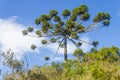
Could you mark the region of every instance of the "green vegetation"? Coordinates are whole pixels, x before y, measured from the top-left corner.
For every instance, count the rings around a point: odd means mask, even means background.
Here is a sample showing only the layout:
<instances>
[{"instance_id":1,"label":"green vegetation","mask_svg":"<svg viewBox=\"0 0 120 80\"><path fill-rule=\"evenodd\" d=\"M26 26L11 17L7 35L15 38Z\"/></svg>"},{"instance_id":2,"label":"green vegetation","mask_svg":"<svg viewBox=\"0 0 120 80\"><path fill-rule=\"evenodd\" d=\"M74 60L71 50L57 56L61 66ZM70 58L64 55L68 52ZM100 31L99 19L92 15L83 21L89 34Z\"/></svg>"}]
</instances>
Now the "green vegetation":
<instances>
[{"instance_id":1,"label":"green vegetation","mask_svg":"<svg viewBox=\"0 0 120 80\"><path fill-rule=\"evenodd\" d=\"M77 53L79 52L83 54L82 50L77 50L72 54L77 57L73 60L67 60L63 62L54 62L50 64L52 65L48 65L40 66L36 65L31 69L24 71L21 70L9 73L4 74L3 78L5 79L3 80L119 80L120 78L120 57L119 48L113 46L109 48L102 48L99 50L93 49L89 52L84 53L83 60L81 61L78 60L79 57L76 55L80 55Z\"/></svg>"}]
</instances>

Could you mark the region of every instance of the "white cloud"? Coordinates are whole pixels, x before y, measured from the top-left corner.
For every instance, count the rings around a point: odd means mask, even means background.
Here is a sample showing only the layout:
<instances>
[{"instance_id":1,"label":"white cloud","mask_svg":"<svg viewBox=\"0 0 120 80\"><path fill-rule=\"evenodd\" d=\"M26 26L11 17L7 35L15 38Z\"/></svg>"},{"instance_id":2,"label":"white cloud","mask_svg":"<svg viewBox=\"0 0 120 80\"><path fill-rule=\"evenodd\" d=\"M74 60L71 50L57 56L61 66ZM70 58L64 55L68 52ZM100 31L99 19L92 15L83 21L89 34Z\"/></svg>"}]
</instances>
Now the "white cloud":
<instances>
[{"instance_id":1,"label":"white cloud","mask_svg":"<svg viewBox=\"0 0 120 80\"><path fill-rule=\"evenodd\" d=\"M23 36L22 33L22 29L23 31L26 26L23 25L16 22L16 17L10 17L12 18L4 19L0 19L0 47L2 52L6 51L8 49L12 49L16 54L16 56L19 60L21 57L25 52L32 51L30 48L31 43L32 44L36 44L39 45L40 41L39 39L26 36Z\"/></svg>"}]
</instances>

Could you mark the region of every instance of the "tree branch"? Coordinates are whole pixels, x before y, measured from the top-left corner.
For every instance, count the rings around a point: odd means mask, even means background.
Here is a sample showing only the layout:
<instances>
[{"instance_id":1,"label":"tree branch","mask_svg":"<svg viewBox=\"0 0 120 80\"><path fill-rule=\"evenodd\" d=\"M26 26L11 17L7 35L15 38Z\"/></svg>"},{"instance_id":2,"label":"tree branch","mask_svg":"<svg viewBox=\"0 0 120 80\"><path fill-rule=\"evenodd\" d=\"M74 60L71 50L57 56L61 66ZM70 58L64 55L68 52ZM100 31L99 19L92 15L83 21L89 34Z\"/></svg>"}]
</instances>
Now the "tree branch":
<instances>
[{"instance_id":1,"label":"tree branch","mask_svg":"<svg viewBox=\"0 0 120 80\"><path fill-rule=\"evenodd\" d=\"M74 40L73 40L69 38L69 39L79 50L79 47Z\"/></svg>"},{"instance_id":2,"label":"tree branch","mask_svg":"<svg viewBox=\"0 0 120 80\"><path fill-rule=\"evenodd\" d=\"M54 24L50 21L49 21L52 26L54 27Z\"/></svg>"},{"instance_id":3,"label":"tree branch","mask_svg":"<svg viewBox=\"0 0 120 80\"><path fill-rule=\"evenodd\" d=\"M97 24L98 23L94 23L92 24L87 27L84 28L86 29L81 29L76 32L79 32L83 33L90 32L96 30L97 30L104 27L105 26L99 26L101 27L96 26ZM82 31L84 30L84 32L80 32Z\"/></svg>"},{"instance_id":4,"label":"tree branch","mask_svg":"<svg viewBox=\"0 0 120 80\"><path fill-rule=\"evenodd\" d=\"M81 21L80 17L78 21L77 20L77 25L79 25L83 23L82 21L80 24L80 19Z\"/></svg>"},{"instance_id":5,"label":"tree branch","mask_svg":"<svg viewBox=\"0 0 120 80\"><path fill-rule=\"evenodd\" d=\"M39 37L39 36L27 34L28 36L36 38L44 37L48 37L53 36L55 35L43 35Z\"/></svg>"},{"instance_id":6,"label":"tree branch","mask_svg":"<svg viewBox=\"0 0 120 80\"><path fill-rule=\"evenodd\" d=\"M85 32L90 32L96 30L97 30L104 27L105 26L102 26L98 27L92 27L88 29L85 30Z\"/></svg>"},{"instance_id":7,"label":"tree branch","mask_svg":"<svg viewBox=\"0 0 120 80\"><path fill-rule=\"evenodd\" d=\"M27 34L27 36L37 38L39 38L39 36L38 36Z\"/></svg>"},{"instance_id":8,"label":"tree branch","mask_svg":"<svg viewBox=\"0 0 120 80\"><path fill-rule=\"evenodd\" d=\"M26 55L25 57L24 55L26 63L26 67L25 70L28 70L29 65L27 59Z\"/></svg>"},{"instance_id":9,"label":"tree branch","mask_svg":"<svg viewBox=\"0 0 120 80\"><path fill-rule=\"evenodd\" d=\"M75 39L82 42L88 44L92 45L92 43L87 42L80 39Z\"/></svg>"},{"instance_id":10,"label":"tree branch","mask_svg":"<svg viewBox=\"0 0 120 80\"><path fill-rule=\"evenodd\" d=\"M52 57L55 58L61 45L64 39L64 37L60 42L60 43L54 56Z\"/></svg>"}]
</instances>

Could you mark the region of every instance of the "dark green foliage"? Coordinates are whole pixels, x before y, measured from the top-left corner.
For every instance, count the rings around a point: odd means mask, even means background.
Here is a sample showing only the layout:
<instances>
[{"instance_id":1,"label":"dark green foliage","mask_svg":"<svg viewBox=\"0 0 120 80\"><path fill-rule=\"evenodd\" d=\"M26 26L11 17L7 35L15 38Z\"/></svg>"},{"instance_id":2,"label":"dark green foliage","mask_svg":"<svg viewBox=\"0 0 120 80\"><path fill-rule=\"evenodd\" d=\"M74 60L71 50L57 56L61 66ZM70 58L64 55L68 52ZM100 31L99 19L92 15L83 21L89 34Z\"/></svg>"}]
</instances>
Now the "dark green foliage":
<instances>
[{"instance_id":1,"label":"dark green foliage","mask_svg":"<svg viewBox=\"0 0 120 80\"><path fill-rule=\"evenodd\" d=\"M44 21L42 24L42 29L43 33L47 33L49 29L53 28L52 27L48 21Z\"/></svg>"},{"instance_id":2,"label":"dark green foliage","mask_svg":"<svg viewBox=\"0 0 120 80\"><path fill-rule=\"evenodd\" d=\"M63 21L59 21L59 25L62 26L64 25L64 22Z\"/></svg>"},{"instance_id":3,"label":"dark green foliage","mask_svg":"<svg viewBox=\"0 0 120 80\"><path fill-rule=\"evenodd\" d=\"M23 35L27 35L28 34L27 30L23 30L22 33Z\"/></svg>"},{"instance_id":4,"label":"dark green foliage","mask_svg":"<svg viewBox=\"0 0 120 80\"><path fill-rule=\"evenodd\" d=\"M31 49L35 50L36 49L36 45L32 44L31 47Z\"/></svg>"},{"instance_id":5,"label":"dark green foliage","mask_svg":"<svg viewBox=\"0 0 120 80\"><path fill-rule=\"evenodd\" d=\"M60 21L60 17L59 16L55 16L54 19L55 22L59 22Z\"/></svg>"},{"instance_id":6,"label":"dark green foliage","mask_svg":"<svg viewBox=\"0 0 120 80\"><path fill-rule=\"evenodd\" d=\"M70 37L75 38L75 39L79 38L79 35L78 37L77 32L71 32Z\"/></svg>"},{"instance_id":7,"label":"dark green foliage","mask_svg":"<svg viewBox=\"0 0 120 80\"><path fill-rule=\"evenodd\" d=\"M50 58L49 57L45 57L45 59L47 62Z\"/></svg>"},{"instance_id":8,"label":"dark green foliage","mask_svg":"<svg viewBox=\"0 0 120 80\"><path fill-rule=\"evenodd\" d=\"M103 21L103 25L106 26L107 26L111 23L109 21L111 17L110 16L108 13L101 12L97 14L93 20L95 22L99 22Z\"/></svg>"},{"instance_id":9,"label":"dark green foliage","mask_svg":"<svg viewBox=\"0 0 120 80\"><path fill-rule=\"evenodd\" d=\"M65 17L70 16L71 12L69 10L65 9L62 13L63 16Z\"/></svg>"},{"instance_id":10,"label":"dark green foliage","mask_svg":"<svg viewBox=\"0 0 120 80\"><path fill-rule=\"evenodd\" d=\"M88 12L88 7L86 5L82 5L78 7L73 9L73 14L78 15L84 14L84 13Z\"/></svg>"},{"instance_id":11,"label":"dark green foliage","mask_svg":"<svg viewBox=\"0 0 120 80\"><path fill-rule=\"evenodd\" d=\"M28 26L27 31L30 32L34 31L34 28L33 27L29 27Z\"/></svg>"},{"instance_id":12,"label":"dark green foliage","mask_svg":"<svg viewBox=\"0 0 120 80\"><path fill-rule=\"evenodd\" d=\"M103 23L104 26L109 26L110 22L109 20L105 20Z\"/></svg>"},{"instance_id":13,"label":"dark green foliage","mask_svg":"<svg viewBox=\"0 0 120 80\"><path fill-rule=\"evenodd\" d=\"M43 44L47 44L47 40L42 40L41 43Z\"/></svg>"},{"instance_id":14,"label":"dark green foliage","mask_svg":"<svg viewBox=\"0 0 120 80\"><path fill-rule=\"evenodd\" d=\"M66 29L70 29L74 28L76 23L74 21L68 20L66 23Z\"/></svg>"},{"instance_id":15,"label":"dark green foliage","mask_svg":"<svg viewBox=\"0 0 120 80\"><path fill-rule=\"evenodd\" d=\"M78 42L77 45L79 47L83 44L80 42Z\"/></svg>"},{"instance_id":16,"label":"dark green foliage","mask_svg":"<svg viewBox=\"0 0 120 80\"><path fill-rule=\"evenodd\" d=\"M74 15L74 14L70 16L70 20L72 21L76 21L77 19L77 15Z\"/></svg>"},{"instance_id":17,"label":"dark green foliage","mask_svg":"<svg viewBox=\"0 0 120 80\"><path fill-rule=\"evenodd\" d=\"M44 14L40 16L41 23L43 21L48 21L52 18L48 15Z\"/></svg>"},{"instance_id":18,"label":"dark green foliage","mask_svg":"<svg viewBox=\"0 0 120 80\"><path fill-rule=\"evenodd\" d=\"M85 21L89 20L90 15L87 13L81 15L81 20Z\"/></svg>"},{"instance_id":19,"label":"dark green foliage","mask_svg":"<svg viewBox=\"0 0 120 80\"><path fill-rule=\"evenodd\" d=\"M55 28L60 29L61 27L61 25L59 24L55 24Z\"/></svg>"},{"instance_id":20,"label":"dark green foliage","mask_svg":"<svg viewBox=\"0 0 120 80\"><path fill-rule=\"evenodd\" d=\"M49 13L50 16L53 17L57 15L57 11L55 10L51 10Z\"/></svg>"},{"instance_id":21,"label":"dark green foliage","mask_svg":"<svg viewBox=\"0 0 120 80\"><path fill-rule=\"evenodd\" d=\"M80 5L82 6L78 7L81 14L83 14L87 12L88 12L88 7L85 5Z\"/></svg>"},{"instance_id":22,"label":"dark green foliage","mask_svg":"<svg viewBox=\"0 0 120 80\"><path fill-rule=\"evenodd\" d=\"M84 26L80 24L81 25L77 25L76 27L76 31L79 33L81 33L85 31L85 27Z\"/></svg>"},{"instance_id":23,"label":"dark green foliage","mask_svg":"<svg viewBox=\"0 0 120 80\"><path fill-rule=\"evenodd\" d=\"M96 46L100 43L97 41L93 41L92 44L94 47L98 47Z\"/></svg>"},{"instance_id":24,"label":"dark green foliage","mask_svg":"<svg viewBox=\"0 0 120 80\"><path fill-rule=\"evenodd\" d=\"M42 32L40 30L36 30L35 32L40 38L42 36Z\"/></svg>"},{"instance_id":25,"label":"dark green foliage","mask_svg":"<svg viewBox=\"0 0 120 80\"><path fill-rule=\"evenodd\" d=\"M50 42L51 41L53 43L57 42L56 41L56 39L55 38L51 38Z\"/></svg>"},{"instance_id":26,"label":"dark green foliage","mask_svg":"<svg viewBox=\"0 0 120 80\"><path fill-rule=\"evenodd\" d=\"M80 13L80 12L79 8L74 8L73 11L74 16L75 15L79 15Z\"/></svg>"},{"instance_id":27,"label":"dark green foliage","mask_svg":"<svg viewBox=\"0 0 120 80\"><path fill-rule=\"evenodd\" d=\"M41 23L41 19L40 18L36 18L35 20L35 24L38 25Z\"/></svg>"}]
</instances>

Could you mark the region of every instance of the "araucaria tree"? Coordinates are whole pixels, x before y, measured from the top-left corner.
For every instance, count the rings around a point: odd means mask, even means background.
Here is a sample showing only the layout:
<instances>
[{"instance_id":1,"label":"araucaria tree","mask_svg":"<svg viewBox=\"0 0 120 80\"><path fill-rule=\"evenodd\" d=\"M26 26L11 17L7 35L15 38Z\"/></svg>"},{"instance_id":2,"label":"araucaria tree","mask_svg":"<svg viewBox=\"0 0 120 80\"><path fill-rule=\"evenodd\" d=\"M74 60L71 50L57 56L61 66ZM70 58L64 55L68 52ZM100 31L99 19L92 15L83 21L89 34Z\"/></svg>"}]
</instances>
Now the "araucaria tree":
<instances>
[{"instance_id":1,"label":"araucaria tree","mask_svg":"<svg viewBox=\"0 0 120 80\"><path fill-rule=\"evenodd\" d=\"M48 13L50 14L44 14L42 15L36 19L35 18L35 23L38 25L40 25L40 28L38 30L34 30L34 28L32 27L28 27L27 30L23 30L23 35L27 35L36 37L40 38L41 37L49 37L47 38L51 43L55 43L57 42L59 43L57 51L58 51L61 46L64 48L64 60L67 60L67 43L69 39L78 49L82 44L83 42L87 43L88 42L86 42L81 40L79 36L79 34L93 31L94 30L100 29L100 28L109 26L110 22L109 23L110 17L110 15L109 14L104 12L100 12L92 19L90 19L90 15L88 11L88 7L85 5L80 5L80 6L75 8L71 11L67 9L63 10L63 11L60 16L56 10L52 10ZM98 43L97 41L93 41L92 43L88 43L89 44L94 46L95 48ZM45 45L46 44L48 44L48 41L46 40L42 40L41 43ZM35 35L36 36L28 34L31 32L35 32L37 34ZM34 49L37 47L34 45L32 45L31 48ZM89 23L91 22L91 24L86 24L88 23L86 22L90 21ZM48 57L45 59L49 59ZM57 52L56 53L57 55Z\"/></svg>"}]
</instances>

